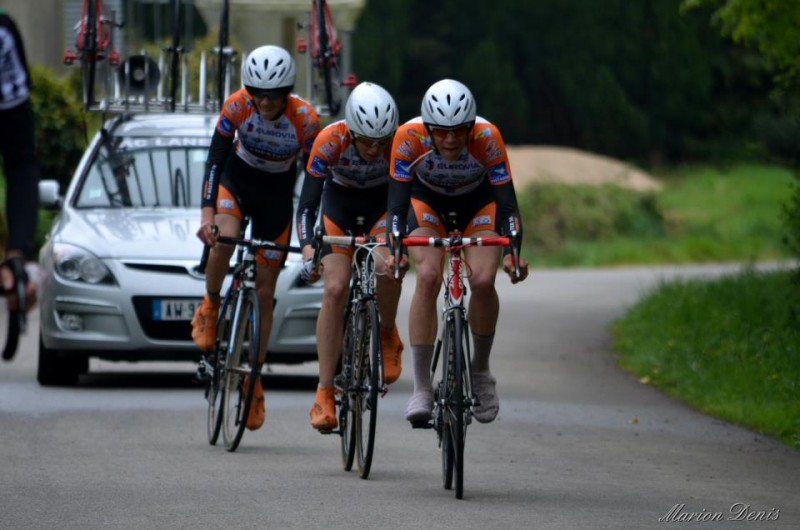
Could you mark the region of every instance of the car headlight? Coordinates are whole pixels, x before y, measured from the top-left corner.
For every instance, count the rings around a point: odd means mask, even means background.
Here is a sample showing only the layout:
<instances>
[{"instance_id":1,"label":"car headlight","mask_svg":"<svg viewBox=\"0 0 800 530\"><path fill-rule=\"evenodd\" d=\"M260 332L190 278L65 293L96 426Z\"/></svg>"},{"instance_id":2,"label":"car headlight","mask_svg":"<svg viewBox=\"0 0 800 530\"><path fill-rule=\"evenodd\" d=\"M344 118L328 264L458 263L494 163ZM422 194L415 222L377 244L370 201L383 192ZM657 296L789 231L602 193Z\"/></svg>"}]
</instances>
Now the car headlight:
<instances>
[{"instance_id":1,"label":"car headlight","mask_svg":"<svg viewBox=\"0 0 800 530\"><path fill-rule=\"evenodd\" d=\"M115 283L112 273L98 258L89 252L76 246L60 243L53 246L53 260L55 272L64 279L72 281L82 281L91 284L111 284Z\"/></svg>"}]
</instances>

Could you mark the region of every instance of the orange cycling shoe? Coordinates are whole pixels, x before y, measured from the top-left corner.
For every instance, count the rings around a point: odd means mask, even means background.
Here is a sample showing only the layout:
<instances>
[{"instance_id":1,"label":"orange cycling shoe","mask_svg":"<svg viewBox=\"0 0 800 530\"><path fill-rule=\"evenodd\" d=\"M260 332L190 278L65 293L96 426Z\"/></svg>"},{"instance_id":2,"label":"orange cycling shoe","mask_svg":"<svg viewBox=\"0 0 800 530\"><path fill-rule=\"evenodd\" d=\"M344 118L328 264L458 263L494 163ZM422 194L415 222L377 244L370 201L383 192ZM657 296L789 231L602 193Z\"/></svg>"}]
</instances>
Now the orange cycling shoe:
<instances>
[{"instance_id":1,"label":"orange cycling shoe","mask_svg":"<svg viewBox=\"0 0 800 530\"><path fill-rule=\"evenodd\" d=\"M211 303L206 295L200 307L198 307L192 320L192 338L198 348L204 351L211 350L214 346L216 338L216 323L219 311L220 303L219 299L216 303Z\"/></svg>"},{"instance_id":2,"label":"orange cycling shoe","mask_svg":"<svg viewBox=\"0 0 800 530\"><path fill-rule=\"evenodd\" d=\"M261 378L259 377L256 381L246 424L246 428L250 430L256 430L262 426L265 420L265 401ZM245 375L243 382L243 389L247 389L249 385L249 375Z\"/></svg>"},{"instance_id":3,"label":"orange cycling shoe","mask_svg":"<svg viewBox=\"0 0 800 530\"><path fill-rule=\"evenodd\" d=\"M315 401L309 412L312 427L320 431L331 431L337 427L337 422L335 405L334 388L318 388L317 389Z\"/></svg>"},{"instance_id":4,"label":"orange cycling shoe","mask_svg":"<svg viewBox=\"0 0 800 530\"><path fill-rule=\"evenodd\" d=\"M402 369L402 353L404 346L401 340L396 325L389 330L381 326L380 330L382 354L383 358L384 381L387 385L396 381L400 376Z\"/></svg>"}]
</instances>

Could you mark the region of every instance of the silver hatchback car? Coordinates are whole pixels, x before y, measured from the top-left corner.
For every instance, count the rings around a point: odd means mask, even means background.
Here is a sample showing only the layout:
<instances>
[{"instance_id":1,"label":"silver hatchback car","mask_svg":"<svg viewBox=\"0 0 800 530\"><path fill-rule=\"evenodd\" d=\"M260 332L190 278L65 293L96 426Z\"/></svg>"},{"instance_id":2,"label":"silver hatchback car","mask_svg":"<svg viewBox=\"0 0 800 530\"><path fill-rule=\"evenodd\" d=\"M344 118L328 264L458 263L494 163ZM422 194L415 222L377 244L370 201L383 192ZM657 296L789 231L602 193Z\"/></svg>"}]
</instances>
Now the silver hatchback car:
<instances>
[{"instance_id":1,"label":"silver hatchback car","mask_svg":"<svg viewBox=\"0 0 800 530\"><path fill-rule=\"evenodd\" d=\"M152 113L120 116L105 125L85 153L63 199L54 180L40 183L42 206L60 209L38 258L47 273L40 294L41 319L37 378L41 385L76 385L79 375L88 371L90 357L119 361L174 360L198 361L201 353L191 341L191 318L204 293L204 277L196 271L203 245L195 236L200 221L199 204L205 161L217 116L208 115ZM316 321L322 299L322 284L308 285L300 279L301 257L291 253L277 285L273 327L268 346L268 363L293 364L316 360Z\"/></svg>"}]
</instances>

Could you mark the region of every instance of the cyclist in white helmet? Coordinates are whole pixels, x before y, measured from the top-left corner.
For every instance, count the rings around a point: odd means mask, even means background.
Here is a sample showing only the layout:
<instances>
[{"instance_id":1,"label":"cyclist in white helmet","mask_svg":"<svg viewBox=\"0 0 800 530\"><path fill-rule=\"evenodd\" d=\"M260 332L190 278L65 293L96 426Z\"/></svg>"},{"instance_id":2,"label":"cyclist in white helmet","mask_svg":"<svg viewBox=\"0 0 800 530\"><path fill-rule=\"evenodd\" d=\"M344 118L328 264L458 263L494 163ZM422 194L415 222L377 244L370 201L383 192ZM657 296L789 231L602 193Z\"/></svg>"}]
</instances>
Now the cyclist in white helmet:
<instances>
[{"instance_id":1,"label":"cyclist in white helmet","mask_svg":"<svg viewBox=\"0 0 800 530\"><path fill-rule=\"evenodd\" d=\"M389 179L389 148L398 125L398 111L392 96L383 88L373 83L363 82L352 91L346 104L345 119L333 123L324 128L315 141L306 169L307 177L301 194L296 220L303 253L309 267L306 274L308 281L315 281L322 275L325 281L322 306L317 322L317 343L319 359L319 382L315 402L310 411L311 426L321 431L329 431L337 427L333 382L342 343L342 318L347 300L351 266L352 249L323 246L320 271L310 269L314 250L311 244L319 206L322 201L321 225L326 235L343 235L356 232L356 217L364 217L364 233L376 235L385 233L387 194ZM381 324L381 339L384 364L384 380L388 385L400 376L403 345L395 325L395 318L401 285L383 270L384 260L378 260L377 298Z\"/></svg>"},{"instance_id":2,"label":"cyclist in white helmet","mask_svg":"<svg viewBox=\"0 0 800 530\"><path fill-rule=\"evenodd\" d=\"M297 174L298 159L309 153L320 128L319 118L311 104L292 93L296 75L296 65L290 54L278 46L267 45L255 49L243 60L242 79L244 87L234 93L225 101L210 145L202 191L200 239L211 247L206 272L206 294L192 321L192 336L197 346L205 351L213 347L216 337L216 321L220 303L220 292L233 250L231 245L216 244L218 235L238 236L244 215L250 216L252 237L288 245L293 211L293 189ZM272 322L272 306L278 274L286 257L285 252L275 256L264 252L256 255L257 275L256 284L261 304L261 342L260 360L264 360ZM263 390L259 379L247 423L248 428L257 430L263 423L265 415ZM235 153L230 153L235 140Z\"/></svg>"},{"instance_id":3,"label":"cyclist in white helmet","mask_svg":"<svg viewBox=\"0 0 800 530\"><path fill-rule=\"evenodd\" d=\"M391 153L388 216L389 234L442 237L447 235L446 215L456 212L460 231L466 237L486 237L515 230L521 233L521 221L504 142L497 128L476 114L476 105L472 93L463 83L445 78L432 85L424 95L420 116L400 126L396 134ZM406 407L406 419L415 424L430 420L433 404L433 392L430 369L437 328L436 301L440 291L443 268L443 250L426 247L410 247L409 252L417 274L409 318L409 330L414 376L414 392ZM501 250L497 247L472 247L465 250L470 272L468 279L471 293L468 310L473 346L472 374L474 391L481 403L472 410L477 421L485 423L493 421L499 410L496 382L489 369L489 358L498 317L499 303L494 283ZM503 267L514 283L526 279L528 263L520 257L521 278L515 277L511 253L503 257Z\"/></svg>"}]
</instances>

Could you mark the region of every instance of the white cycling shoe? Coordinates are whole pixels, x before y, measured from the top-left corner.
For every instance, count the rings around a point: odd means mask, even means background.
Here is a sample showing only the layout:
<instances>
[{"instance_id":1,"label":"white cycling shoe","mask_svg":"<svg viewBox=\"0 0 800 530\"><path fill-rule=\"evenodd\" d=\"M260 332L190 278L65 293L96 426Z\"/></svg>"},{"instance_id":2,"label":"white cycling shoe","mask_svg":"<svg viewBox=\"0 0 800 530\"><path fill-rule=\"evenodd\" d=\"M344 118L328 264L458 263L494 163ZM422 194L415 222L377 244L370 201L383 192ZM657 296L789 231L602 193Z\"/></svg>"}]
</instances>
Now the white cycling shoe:
<instances>
[{"instance_id":1,"label":"white cycling shoe","mask_svg":"<svg viewBox=\"0 0 800 530\"><path fill-rule=\"evenodd\" d=\"M496 390L496 379L488 372L472 373L472 384L473 392L478 399L478 404L473 407L473 415L478 422L483 423L488 423L493 421L496 417L499 411L499 397Z\"/></svg>"}]
</instances>

